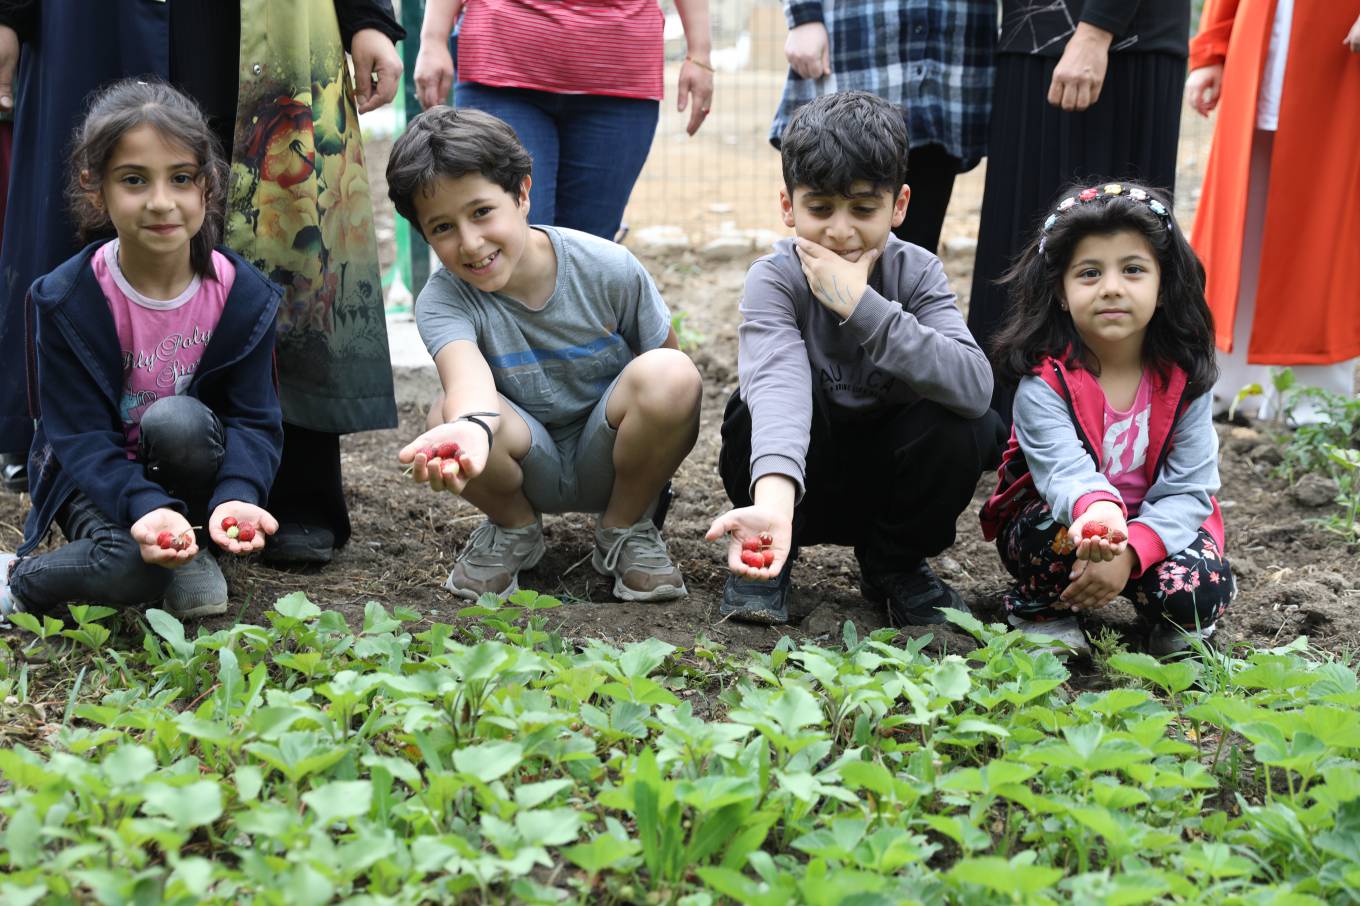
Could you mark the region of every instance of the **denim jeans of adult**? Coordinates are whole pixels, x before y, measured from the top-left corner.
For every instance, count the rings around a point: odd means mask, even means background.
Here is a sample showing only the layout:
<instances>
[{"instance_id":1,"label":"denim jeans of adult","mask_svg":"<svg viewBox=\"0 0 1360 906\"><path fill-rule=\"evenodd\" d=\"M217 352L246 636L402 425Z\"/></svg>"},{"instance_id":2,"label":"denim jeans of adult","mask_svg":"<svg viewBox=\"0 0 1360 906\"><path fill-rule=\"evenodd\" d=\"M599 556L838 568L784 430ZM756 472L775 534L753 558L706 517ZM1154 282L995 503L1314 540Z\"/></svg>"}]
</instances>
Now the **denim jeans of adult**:
<instances>
[{"instance_id":1,"label":"denim jeans of adult","mask_svg":"<svg viewBox=\"0 0 1360 906\"><path fill-rule=\"evenodd\" d=\"M567 95L529 89L492 87L472 82L459 82L455 90L455 105L488 112L512 126L533 160L530 222L577 229L612 240L616 237L630 194L650 151L659 116L659 101L596 95Z\"/></svg>"},{"instance_id":2,"label":"denim jeans of adult","mask_svg":"<svg viewBox=\"0 0 1360 906\"><path fill-rule=\"evenodd\" d=\"M27 557L14 563L10 576L11 590L27 610L38 613L55 611L64 604L86 602L126 608L160 600L173 574L168 568L145 563L128 527L102 511L85 493L77 491L57 513L57 523L69 543L52 551ZM142 418L138 458L146 477L186 504L191 524L206 525L208 503L224 452L225 436L219 418L198 400L185 396L166 397L148 408ZM198 532L200 548L208 543L206 532Z\"/></svg>"}]
</instances>

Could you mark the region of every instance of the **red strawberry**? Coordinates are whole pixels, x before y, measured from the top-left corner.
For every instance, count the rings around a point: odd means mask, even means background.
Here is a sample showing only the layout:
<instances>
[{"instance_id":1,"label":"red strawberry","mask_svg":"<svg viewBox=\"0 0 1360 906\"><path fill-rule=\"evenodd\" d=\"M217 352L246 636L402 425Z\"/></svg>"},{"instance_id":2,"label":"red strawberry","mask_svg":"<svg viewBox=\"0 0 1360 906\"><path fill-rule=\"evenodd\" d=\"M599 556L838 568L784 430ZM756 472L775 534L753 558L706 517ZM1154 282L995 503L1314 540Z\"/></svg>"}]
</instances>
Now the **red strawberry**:
<instances>
[{"instance_id":1,"label":"red strawberry","mask_svg":"<svg viewBox=\"0 0 1360 906\"><path fill-rule=\"evenodd\" d=\"M237 524L238 531L237 540L244 542L249 542L253 540L256 533L256 529L253 523L249 522L244 522Z\"/></svg>"},{"instance_id":2,"label":"red strawberry","mask_svg":"<svg viewBox=\"0 0 1360 906\"><path fill-rule=\"evenodd\" d=\"M1108 535L1109 531L1106 525L1097 521L1092 521L1084 524L1081 531L1081 535L1083 540L1099 537L1104 538Z\"/></svg>"},{"instance_id":3,"label":"red strawberry","mask_svg":"<svg viewBox=\"0 0 1360 906\"><path fill-rule=\"evenodd\" d=\"M237 525L238 521L235 517L229 516L223 519L221 523L222 530L226 531Z\"/></svg>"},{"instance_id":4,"label":"red strawberry","mask_svg":"<svg viewBox=\"0 0 1360 906\"><path fill-rule=\"evenodd\" d=\"M763 561L763 566L767 567L771 566L775 558L775 554L772 550L766 549L761 552L761 554Z\"/></svg>"},{"instance_id":5,"label":"red strawberry","mask_svg":"<svg viewBox=\"0 0 1360 906\"><path fill-rule=\"evenodd\" d=\"M1125 533L1116 529L1111 531L1109 534L1108 539L1112 544L1119 544L1124 542L1128 539Z\"/></svg>"},{"instance_id":6,"label":"red strawberry","mask_svg":"<svg viewBox=\"0 0 1360 906\"><path fill-rule=\"evenodd\" d=\"M450 442L446 442L439 445L435 452L435 456L441 459L452 459L458 456L460 452L459 446L455 443Z\"/></svg>"},{"instance_id":7,"label":"red strawberry","mask_svg":"<svg viewBox=\"0 0 1360 906\"><path fill-rule=\"evenodd\" d=\"M191 540L192 530L190 530L175 539L173 543L173 548L178 551L187 550L191 544Z\"/></svg>"},{"instance_id":8,"label":"red strawberry","mask_svg":"<svg viewBox=\"0 0 1360 906\"><path fill-rule=\"evenodd\" d=\"M176 539L174 534L166 529L157 534L157 545L162 549L171 549L175 547Z\"/></svg>"},{"instance_id":9,"label":"red strawberry","mask_svg":"<svg viewBox=\"0 0 1360 906\"><path fill-rule=\"evenodd\" d=\"M768 547L772 545L774 540L772 534L769 532L762 532L758 535L758 539L762 547Z\"/></svg>"},{"instance_id":10,"label":"red strawberry","mask_svg":"<svg viewBox=\"0 0 1360 906\"><path fill-rule=\"evenodd\" d=\"M435 447L428 446L418 451L418 455L424 455L427 461L437 458L437 452Z\"/></svg>"},{"instance_id":11,"label":"red strawberry","mask_svg":"<svg viewBox=\"0 0 1360 906\"><path fill-rule=\"evenodd\" d=\"M759 552L761 548L761 541L757 538L749 538L742 541L742 550L746 552Z\"/></svg>"},{"instance_id":12,"label":"red strawberry","mask_svg":"<svg viewBox=\"0 0 1360 906\"><path fill-rule=\"evenodd\" d=\"M742 563L750 567L757 569L763 568L765 564L762 554L756 551L748 550L741 551L741 559Z\"/></svg>"}]
</instances>

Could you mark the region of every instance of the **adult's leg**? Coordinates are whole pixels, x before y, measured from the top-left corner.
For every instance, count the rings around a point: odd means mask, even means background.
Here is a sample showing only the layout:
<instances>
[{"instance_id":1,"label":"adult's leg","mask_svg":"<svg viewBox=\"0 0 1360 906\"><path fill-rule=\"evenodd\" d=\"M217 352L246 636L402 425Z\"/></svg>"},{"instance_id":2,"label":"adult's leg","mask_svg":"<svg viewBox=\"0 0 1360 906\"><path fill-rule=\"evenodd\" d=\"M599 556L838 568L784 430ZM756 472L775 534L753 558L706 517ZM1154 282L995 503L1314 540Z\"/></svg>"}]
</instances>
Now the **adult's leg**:
<instances>
[{"instance_id":1,"label":"adult's leg","mask_svg":"<svg viewBox=\"0 0 1360 906\"><path fill-rule=\"evenodd\" d=\"M52 551L15 561L10 574L11 590L26 611L53 614L65 603L81 601L120 607L138 606L160 600L172 581L173 570L142 561L139 545L132 538L127 527L119 525L104 514L83 493L77 492L58 513L57 522L69 543Z\"/></svg>"},{"instance_id":2,"label":"adult's leg","mask_svg":"<svg viewBox=\"0 0 1360 906\"><path fill-rule=\"evenodd\" d=\"M629 197L649 153L659 117L659 101L589 95L564 96L561 100L558 128L560 139L557 185L557 224L613 240L617 235Z\"/></svg>"},{"instance_id":3,"label":"adult's leg","mask_svg":"<svg viewBox=\"0 0 1360 906\"><path fill-rule=\"evenodd\" d=\"M473 82L459 82L454 92L455 106L480 110L497 117L511 126L532 159L532 180L530 192L530 223L551 225L558 224L559 125L552 115L560 97L547 92L525 89L492 87Z\"/></svg>"},{"instance_id":4,"label":"adult's leg","mask_svg":"<svg viewBox=\"0 0 1360 906\"><path fill-rule=\"evenodd\" d=\"M910 149L906 180L912 192L904 222L892 231L897 237L934 253L938 252L940 235L960 163L959 159L951 155L941 145L931 144Z\"/></svg>"},{"instance_id":5,"label":"adult's leg","mask_svg":"<svg viewBox=\"0 0 1360 906\"><path fill-rule=\"evenodd\" d=\"M280 528L265 547L263 556L266 562L329 562L333 549L345 544L352 532L343 490L338 434L314 430L284 421L284 444L279 468L272 486L267 508L280 524Z\"/></svg>"}]
</instances>

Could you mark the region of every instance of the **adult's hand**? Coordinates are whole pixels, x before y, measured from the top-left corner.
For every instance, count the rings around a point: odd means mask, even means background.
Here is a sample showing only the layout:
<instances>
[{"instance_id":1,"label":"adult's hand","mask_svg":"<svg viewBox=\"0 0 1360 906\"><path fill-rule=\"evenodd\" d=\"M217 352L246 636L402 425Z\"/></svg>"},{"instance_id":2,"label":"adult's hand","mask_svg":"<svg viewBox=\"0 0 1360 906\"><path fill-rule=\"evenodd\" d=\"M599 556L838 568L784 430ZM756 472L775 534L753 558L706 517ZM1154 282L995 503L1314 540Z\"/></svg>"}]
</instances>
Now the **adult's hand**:
<instances>
[{"instance_id":1,"label":"adult's hand","mask_svg":"<svg viewBox=\"0 0 1360 906\"><path fill-rule=\"evenodd\" d=\"M687 135L694 135L698 130L710 112L714 88L714 75L712 69L699 64L707 62L687 59L680 68L677 96L677 110L682 113L689 107L690 115L686 129Z\"/></svg>"},{"instance_id":2,"label":"adult's hand","mask_svg":"<svg viewBox=\"0 0 1360 906\"><path fill-rule=\"evenodd\" d=\"M378 29L366 28L355 33L351 42L351 56L353 60L356 80L355 91L358 112L363 113L374 110L390 102L395 96L403 66L401 58L390 38Z\"/></svg>"},{"instance_id":3,"label":"adult's hand","mask_svg":"<svg viewBox=\"0 0 1360 906\"><path fill-rule=\"evenodd\" d=\"M1349 30L1344 42L1351 52L1356 53L1360 53L1360 16Z\"/></svg>"},{"instance_id":4,"label":"adult's hand","mask_svg":"<svg viewBox=\"0 0 1360 906\"><path fill-rule=\"evenodd\" d=\"M16 32L8 26L0 26L0 110L9 111L13 110L13 83L19 55L19 40Z\"/></svg>"},{"instance_id":5,"label":"adult's hand","mask_svg":"<svg viewBox=\"0 0 1360 906\"><path fill-rule=\"evenodd\" d=\"M1191 71L1187 78L1185 88L1185 101L1192 109L1206 117L1215 109L1220 98L1224 66L1220 63L1201 67Z\"/></svg>"},{"instance_id":6,"label":"adult's hand","mask_svg":"<svg viewBox=\"0 0 1360 906\"><path fill-rule=\"evenodd\" d=\"M831 74L829 38L825 25L820 22L809 22L794 27L788 33L785 46L785 54L791 68L802 78L815 80Z\"/></svg>"},{"instance_id":7,"label":"adult's hand","mask_svg":"<svg viewBox=\"0 0 1360 906\"><path fill-rule=\"evenodd\" d=\"M1086 110L1098 101L1108 67L1108 50L1113 38L1111 33L1083 22L1079 24L1067 44L1054 72L1047 96L1048 103L1069 112L1078 112Z\"/></svg>"}]
</instances>

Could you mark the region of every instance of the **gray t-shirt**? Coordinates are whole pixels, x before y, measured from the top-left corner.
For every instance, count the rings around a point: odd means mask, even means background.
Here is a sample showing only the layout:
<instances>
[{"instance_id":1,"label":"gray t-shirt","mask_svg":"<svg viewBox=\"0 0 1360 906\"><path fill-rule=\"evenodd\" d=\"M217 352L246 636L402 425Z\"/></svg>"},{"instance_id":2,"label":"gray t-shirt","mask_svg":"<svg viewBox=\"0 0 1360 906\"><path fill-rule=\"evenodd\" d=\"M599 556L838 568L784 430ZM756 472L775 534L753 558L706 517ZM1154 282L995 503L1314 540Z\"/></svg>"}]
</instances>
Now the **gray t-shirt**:
<instances>
[{"instance_id":1,"label":"gray t-shirt","mask_svg":"<svg viewBox=\"0 0 1360 906\"><path fill-rule=\"evenodd\" d=\"M989 407L993 381L990 365L968 330L938 258L891 235L851 318L843 322L813 297L790 238L775 242L774 252L754 262L747 275L740 311L738 364L741 393L752 414L751 484L766 474L783 474L795 480L802 495L812 413L812 395L815 391L835 415L864 415L929 399L967 418L981 417Z\"/></svg>"},{"instance_id":2,"label":"gray t-shirt","mask_svg":"<svg viewBox=\"0 0 1360 906\"><path fill-rule=\"evenodd\" d=\"M449 341L475 341L491 369L497 390L551 430L571 426L585 419L613 380L635 356L661 346L670 330L670 314L652 280L639 261L624 246L586 233L558 227L534 226L549 236L557 259L556 288L542 309L533 310L507 295L481 291L441 268L432 276L415 304L415 318L422 338L433 358Z\"/></svg>"}]
</instances>

